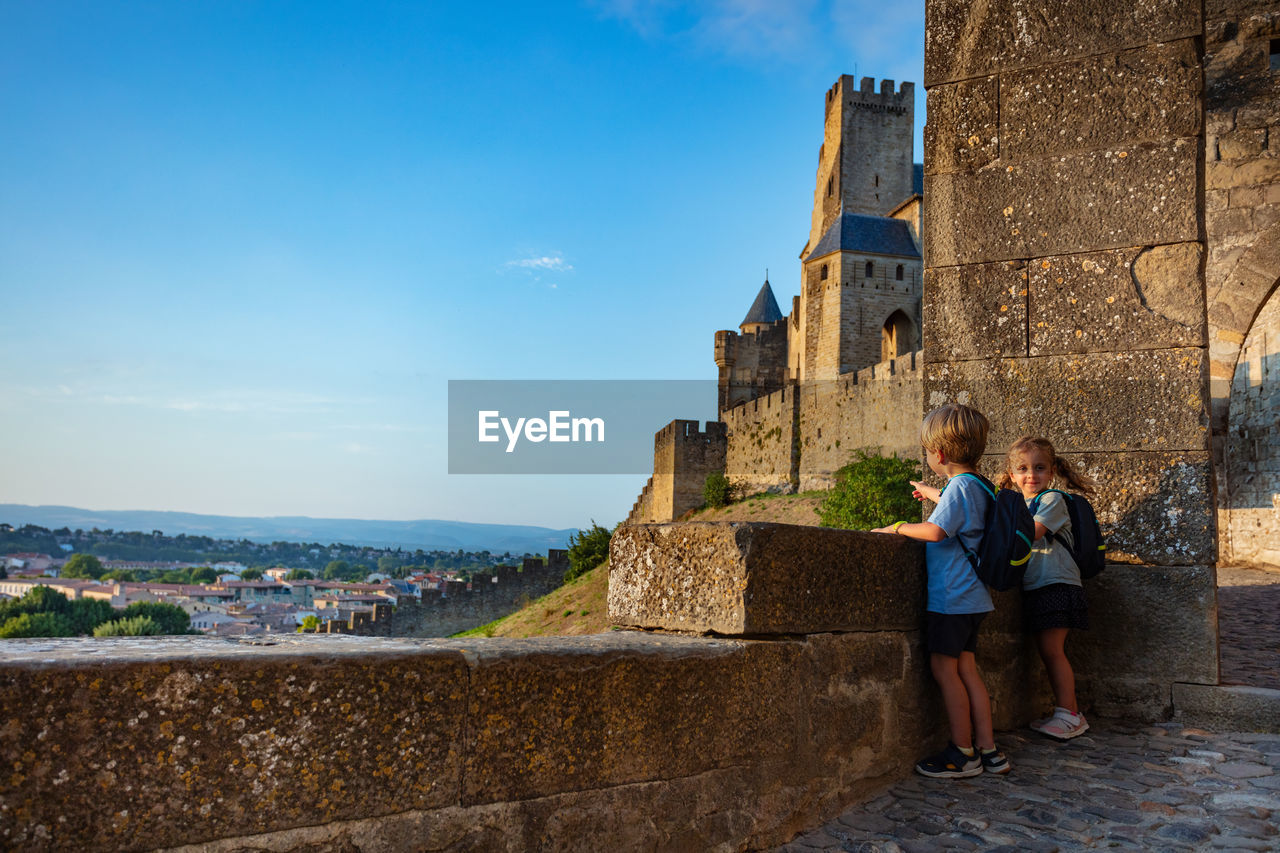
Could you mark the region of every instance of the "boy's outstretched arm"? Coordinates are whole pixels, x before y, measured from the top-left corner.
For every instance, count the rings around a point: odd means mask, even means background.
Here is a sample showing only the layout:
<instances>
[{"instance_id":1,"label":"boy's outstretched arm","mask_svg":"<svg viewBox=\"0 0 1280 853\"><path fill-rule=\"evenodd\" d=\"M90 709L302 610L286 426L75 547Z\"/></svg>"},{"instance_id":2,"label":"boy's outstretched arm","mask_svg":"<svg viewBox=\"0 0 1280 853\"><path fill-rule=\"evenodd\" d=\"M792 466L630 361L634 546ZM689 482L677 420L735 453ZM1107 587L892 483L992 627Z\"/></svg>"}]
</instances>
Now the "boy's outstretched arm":
<instances>
[{"instance_id":1,"label":"boy's outstretched arm","mask_svg":"<svg viewBox=\"0 0 1280 853\"><path fill-rule=\"evenodd\" d=\"M927 499L935 503L939 501L942 492L938 488L928 485L921 481L909 481L914 488L912 496L919 500L923 500Z\"/></svg>"},{"instance_id":2,"label":"boy's outstretched arm","mask_svg":"<svg viewBox=\"0 0 1280 853\"><path fill-rule=\"evenodd\" d=\"M915 523L902 523L874 529L870 532L876 532L902 535L917 540L929 542L937 542L947 538L946 532L939 526L930 522L917 522Z\"/></svg>"}]
</instances>

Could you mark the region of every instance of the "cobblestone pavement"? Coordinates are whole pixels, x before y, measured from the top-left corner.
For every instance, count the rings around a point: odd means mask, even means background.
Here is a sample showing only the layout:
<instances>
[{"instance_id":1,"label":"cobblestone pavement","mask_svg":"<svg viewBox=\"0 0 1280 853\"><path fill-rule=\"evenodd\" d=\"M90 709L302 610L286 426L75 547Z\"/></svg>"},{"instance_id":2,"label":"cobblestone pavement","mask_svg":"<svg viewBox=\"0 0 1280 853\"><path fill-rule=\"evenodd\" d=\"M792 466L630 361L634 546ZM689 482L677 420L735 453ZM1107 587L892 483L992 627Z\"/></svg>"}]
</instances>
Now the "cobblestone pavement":
<instances>
[{"instance_id":1,"label":"cobblestone pavement","mask_svg":"<svg viewBox=\"0 0 1280 853\"><path fill-rule=\"evenodd\" d=\"M1219 618L1221 681L1225 684L1237 684L1280 689L1280 572L1246 569L1219 569Z\"/></svg>"},{"instance_id":2,"label":"cobblestone pavement","mask_svg":"<svg viewBox=\"0 0 1280 853\"><path fill-rule=\"evenodd\" d=\"M912 775L873 799L850 809L825 826L802 835L780 849L786 853L821 851L916 853L947 850L1032 851L1040 853L1111 848L1150 851L1280 850L1280 734L1212 733L1171 723L1152 727L1092 719L1090 732L1064 744L1032 732L999 734L999 742L1014 767L1008 776L985 775L962 780L936 780Z\"/></svg>"}]
</instances>

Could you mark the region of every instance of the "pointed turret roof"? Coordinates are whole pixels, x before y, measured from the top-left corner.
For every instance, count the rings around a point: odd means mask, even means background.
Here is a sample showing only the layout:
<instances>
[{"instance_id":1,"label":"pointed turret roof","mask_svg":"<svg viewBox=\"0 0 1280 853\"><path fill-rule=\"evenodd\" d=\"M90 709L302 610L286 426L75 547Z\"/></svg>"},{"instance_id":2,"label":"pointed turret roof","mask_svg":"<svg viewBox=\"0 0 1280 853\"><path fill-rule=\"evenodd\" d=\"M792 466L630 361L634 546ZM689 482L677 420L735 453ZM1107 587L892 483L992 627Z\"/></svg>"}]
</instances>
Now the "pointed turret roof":
<instances>
[{"instance_id":1,"label":"pointed turret roof","mask_svg":"<svg viewBox=\"0 0 1280 853\"><path fill-rule=\"evenodd\" d=\"M773 293L767 277L744 320L740 325L755 324L760 323L767 324L775 322L783 317Z\"/></svg>"}]
</instances>

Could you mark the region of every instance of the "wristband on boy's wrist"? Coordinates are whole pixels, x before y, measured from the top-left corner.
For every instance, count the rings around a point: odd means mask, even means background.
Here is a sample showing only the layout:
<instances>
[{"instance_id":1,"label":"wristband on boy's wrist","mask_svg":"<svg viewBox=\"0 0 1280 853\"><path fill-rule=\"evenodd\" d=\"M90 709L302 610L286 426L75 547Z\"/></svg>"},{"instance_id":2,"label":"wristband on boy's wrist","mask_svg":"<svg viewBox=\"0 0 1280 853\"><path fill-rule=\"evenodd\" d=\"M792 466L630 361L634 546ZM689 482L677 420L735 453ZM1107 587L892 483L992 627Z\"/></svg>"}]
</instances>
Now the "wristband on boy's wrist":
<instances>
[{"instance_id":1,"label":"wristband on boy's wrist","mask_svg":"<svg viewBox=\"0 0 1280 853\"><path fill-rule=\"evenodd\" d=\"M897 521L892 526L892 532L899 533L899 527L908 522L902 521Z\"/></svg>"}]
</instances>

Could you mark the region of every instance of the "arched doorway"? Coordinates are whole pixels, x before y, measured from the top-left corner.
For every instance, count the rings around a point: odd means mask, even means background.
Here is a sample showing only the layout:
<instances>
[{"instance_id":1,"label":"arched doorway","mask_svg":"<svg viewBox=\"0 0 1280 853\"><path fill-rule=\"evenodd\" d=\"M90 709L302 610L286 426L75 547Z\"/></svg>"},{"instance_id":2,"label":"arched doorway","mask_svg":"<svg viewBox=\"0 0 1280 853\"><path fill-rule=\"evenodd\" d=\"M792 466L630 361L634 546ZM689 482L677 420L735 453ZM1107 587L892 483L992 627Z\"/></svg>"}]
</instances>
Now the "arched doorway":
<instances>
[{"instance_id":1,"label":"arched doorway","mask_svg":"<svg viewBox=\"0 0 1280 853\"><path fill-rule=\"evenodd\" d=\"M896 310L886 320L882 328L881 349L880 361L887 361L909 353L918 348L918 340L914 323L902 310Z\"/></svg>"},{"instance_id":2,"label":"arched doorway","mask_svg":"<svg viewBox=\"0 0 1280 853\"><path fill-rule=\"evenodd\" d=\"M1280 569L1280 291L1273 286L1271 293L1258 312L1244 339L1231 381L1225 436L1225 492L1221 562L1234 565L1249 565Z\"/></svg>"}]
</instances>

